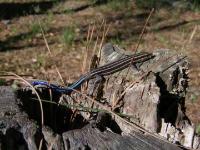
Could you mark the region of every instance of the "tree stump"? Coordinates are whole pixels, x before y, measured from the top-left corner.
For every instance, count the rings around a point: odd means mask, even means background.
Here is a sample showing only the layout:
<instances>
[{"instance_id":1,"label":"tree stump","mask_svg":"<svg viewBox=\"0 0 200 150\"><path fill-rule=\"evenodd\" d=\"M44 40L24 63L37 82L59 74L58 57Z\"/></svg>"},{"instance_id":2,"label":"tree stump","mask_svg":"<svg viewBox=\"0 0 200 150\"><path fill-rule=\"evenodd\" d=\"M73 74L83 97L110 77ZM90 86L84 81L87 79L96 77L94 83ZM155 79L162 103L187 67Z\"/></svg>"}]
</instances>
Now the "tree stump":
<instances>
[{"instance_id":1,"label":"tree stump","mask_svg":"<svg viewBox=\"0 0 200 150\"><path fill-rule=\"evenodd\" d=\"M71 149L149 149L159 149L166 150L171 149L175 150L184 149L200 149L199 142L199 138L195 133L192 124L185 114L184 100L187 93L188 83L187 70L188 72L188 62L186 58L169 50L157 50L153 52L156 58L140 64L140 70L136 69L132 66L120 72L107 76L100 82L94 86L96 79L91 79L88 83L87 89L81 92L85 94L78 92L74 92L69 96L53 92L49 95L49 88L36 89L43 100L44 121L44 125L41 125L41 111L39 103L35 94L28 88L18 90L15 94L10 87L0 87L0 104L1 109L0 122L0 147L2 150L7 149L27 149L34 150L39 148L46 149L64 150ZM106 44L102 49L100 64L102 65L131 54L111 44ZM63 101L59 105L56 103ZM93 97L86 96L86 94L90 95ZM66 106L60 105L64 103Z\"/></svg>"}]
</instances>

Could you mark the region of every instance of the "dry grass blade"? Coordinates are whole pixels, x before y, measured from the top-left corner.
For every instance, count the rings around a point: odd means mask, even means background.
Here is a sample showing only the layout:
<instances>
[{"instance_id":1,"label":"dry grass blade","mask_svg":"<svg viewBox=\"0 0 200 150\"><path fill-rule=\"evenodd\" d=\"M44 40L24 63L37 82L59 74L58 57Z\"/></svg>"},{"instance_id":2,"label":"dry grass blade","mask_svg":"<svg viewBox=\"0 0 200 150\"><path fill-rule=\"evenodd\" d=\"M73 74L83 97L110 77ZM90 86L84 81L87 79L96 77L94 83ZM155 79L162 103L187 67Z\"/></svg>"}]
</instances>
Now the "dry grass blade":
<instances>
[{"instance_id":1,"label":"dry grass blade","mask_svg":"<svg viewBox=\"0 0 200 150\"><path fill-rule=\"evenodd\" d=\"M97 54L98 60L97 64L99 64L99 62L101 59L101 54L102 46L108 33L110 28L110 23L106 29L106 23L103 19L103 21L100 27L99 32L103 26L103 31L101 41L99 45L99 48ZM96 47L97 47L95 44L95 49L96 51ZM97 43L98 42L94 43L97 44ZM97 37L98 39L98 36Z\"/></svg>"},{"instance_id":2,"label":"dry grass blade","mask_svg":"<svg viewBox=\"0 0 200 150\"><path fill-rule=\"evenodd\" d=\"M42 101L39 95L33 86L27 81L22 77L12 72L6 72L2 71L0 72L5 73L12 76L13 76L17 77L15 78L22 81L29 86L30 86L33 91L36 95L39 101L41 112L41 128L43 128L44 124L44 117L43 108ZM39 150L43 149L42 148L43 143L43 139L41 139L40 142L39 146Z\"/></svg>"},{"instance_id":3,"label":"dry grass blade","mask_svg":"<svg viewBox=\"0 0 200 150\"><path fill-rule=\"evenodd\" d=\"M92 54L93 57L96 52L99 39L99 35L102 28L105 22L105 20L103 19L99 28L97 31L96 35L97 33L97 36L95 42L95 43L93 50L93 54L92 52L93 56Z\"/></svg>"},{"instance_id":4,"label":"dry grass blade","mask_svg":"<svg viewBox=\"0 0 200 150\"><path fill-rule=\"evenodd\" d=\"M193 39L194 36L197 31L198 27L199 26L195 26L190 36L188 43L190 44Z\"/></svg>"},{"instance_id":5,"label":"dry grass blade","mask_svg":"<svg viewBox=\"0 0 200 150\"><path fill-rule=\"evenodd\" d=\"M91 33L91 25L89 24L87 35L86 44L86 52L89 46L89 40L91 35L90 31Z\"/></svg>"},{"instance_id":6,"label":"dry grass blade","mask_svg":"<svg viewBox=\"0 0 200 150\"><path fill-rule=\"evenodd\" d=\"M153 8L150 13L147 19L146 20L145 24L140 35L137 45L135 49L135 53L136 53L138 49L142 39L147 25L154 11L154 8Z\"/></svg>"},{"instance_id":7,"label":"dry grass blade","mask_svg":"<svg viewBox=\"0 0 200 150\"><path fill-rule=\"evenodd\" d=\"M143 128L137 125L138 124L133 124L129 122L123 118L119 116L119 115L112 111L108 108L106 107L102 104L94 99L79 91L74 89L74 91L80 94L89 100L93 103L99 106L106 111L111 114L115 117L118 117L120 120L125 122L133 127L142 131L149 132L147 131Z\"/></svg>"},{"instance_id":8,"label":"dry grass blade","mask_svg":"<svg viewBox=\"0 0 200 150\"><path fill-rule=\"evenodd\" d=\"M43 143L43 139L41 139L39 146L39 150L43 149L42 148Z\"/></svg>"},{"instance_id":9,"label":"dry grass blade","mask_svg":"<svg viewBox=\"0 0 200 150\"><path fill-rule=\"evenodd\" d=\"M91 26L90 24L88 30L87 34L86 49L86 53L84 53L84 56L82 69L82 73L84 73L89 70L85 68L89 68L88 66L89 62L94 62L91 60L95 57L92 57L95 55L98 43L100 31L101 31L102 27L104 27L103 33L100 45L104 42L105 37L107 34L109 29L108 27L106 31L105 28L106 30L106 26L104 25L105 21L104 18L101 23L99 28L97 27L95 23L94 23L92 27ZM90 54L89 48L92 40L93 39L94 31L96 31L96 39L94 45L94 46L91 53L92 55L91 59L88 59L88 57ZM99 59L97 60L96 60L95 64L98 64L99 63L100 57L98 57ZM83 88L84 89L86 88L81 87L81 88L81 92ZM86 86L88 85L84 86L84 87L88 87ZM99 50L98 52L100 52Z\"/></svg>"},{"instance_id":10,"label":"dry grass blade","mask_svg":"<svg viewBox=\"0 0 200 150\"><path fill-rule=\"evenodd\" d=\"M87 56L87 53L83 53L84 54L83 59L83 64L81 69L82 71L83 74L86 70L87 58L86 60ZM87 52L88 47L89 43L90 33L91 28L90 30L91 27L89 23L88 33L87 31L86 47L86 52Z\"/></svg>"},{"instance_id":11,"label":"dry grass blade","mask_svg":"<svg viewBox=\"0 0 200 150\"><path fill-rule=\"evenodd\" d=\"M95 55L98 43L99 38L98 35L97 35L95 43L93 48L92 55L93 57Z\"/></svg>"},{"instance_id":12,"label":"dry grass blade","mask_svg":"<svg viewBox=\"0 0 200 150\"><path fill-rule=\"evenodd\" d=\"M107 27L106 29L106 23L105 21L103 32L102 38L99 46L99 54L98 54L100 57L102 46L105 40L105 36L106 37L108 33L110 28L110 23Z\"/></svg>"},{"instance_id":13,"label":"dry grass blade","mask_svg":"<svg viewBox=\"0 0 200 150\"><path fill-rule=\"evenodd\" d=\"M111 107L113 111L116 106L118 104L116 103L117 97L117 91L114 91L113 95L112 93L111 102L111 104L112 102Z\"/></svg>"},{"instance_id":14,"label":"dry grass blade","mask_svg":"<svg viewBox=\"0 0 200 150\"><path fill-rule=\"evenodd\" d=\"M140 35L137 45L134 51L136 52L134 53L136 53L139 47L141 41L143 37L145 30L150 18L152 15L154 11L154 8L153 8L150 13L147 19L146 20L145 24ZM130 70L130 68L134 60L134 56L130 62L130 64L127 71L126 76L126 78ZM115 101L118 103L119 100Z\"/></svg>"},{"instance_id":15,"label":"dry grass blade","mask_svg":"<svg viewBox=\"0 0 200 150\"><path fill-rule=\"evenodd\" d=\"M197 27L196 25L191 33L190 37L188 38L190 39L186 39L183 43L182 48L181 46L181 51L183 51L185 49L187 45L191 43L194 36L196 32L197 28Z\"/></svg>"},{"instance_id":16,"label":"dry grass blade","mask_svg":"<svg viewBox=\"0 0 200 150\"><path fill-rule=\"evenodd\" d=\"M2 73L10 75L16 77L15 79L21 80L22 81L27 85L30 87L31 87L31 88L36 95L39 101L41 112L41 125L43 128L44 122L43 107L41 98L40 97L38 93L32 85L22 77L21 77L18 75L12 72L0 71Z\"/></svg>"},{"instance_id":17,"label":"dry grass blade","mask_svg":"<svg viewBox=\"0 0 200 150\"><path fill-rule=\"evenodd\" d=\"M141 130L142 131L147 131L141 127L140 128L137 124L133 124L122 118L117 114L109 109L110 108L105 107L104 105L92 98L81 92L77 90L73 89L74 92L75 90L75 92L80 94L85 98L86 98L92 102L93 103L99 106L104 110L111 114L115 117L119 117L119 119L123 121L137 129Z\"/></svg>"},{"instance_id":18,"label":"dry grass blade","mask_svg":"<svg viewBox=\"0 0 200 150\"><path fill-rule=\"evenodd\" d=\"M18 75L20 76L23 77L21 76L28 77L32 77L32 75L20 74ZM9 77L11 75L0 75L3 77L4 76L5 77Z\"/></svg>"},{"instance_id":19,"label":"dry grass blade","mask_svg":"<svg viewBox=\"0 0 200 150\"><path fill-rule=\"evenodd\" d=\"M95 24L93 24L90 37L89 40L88 50L89 50L89 46L93 38L94 31L95 27Z\"/></svg>"},{"instance_id":20,"label":"dry grass blade","mask_svg":"<svg viewBox=\"0 0 200 150\"><path fill-rule=\"evenodd\" d=\"M45 44L49 53L52 58L53 56L50 49L47 41L45 36L44 31L39 20L38 20L40 27L43 37ZM59 76L61 81L62 81L63 85L65 85L65 83L63 79L59 70L55 64L56 73L57 72Z\"/></svg>"},{"instance_id":21,"label":"dry grass blade","mask_svg":"<svg viewBox=\"0 0 200 150\"><path fill-rule=\"evenodd\" d=\"M103 109L94 108L90 107L85 107L81 105L69 104L60 104L60 106L66 107L72 109L72 110L76 110L86 112L93 112L91 113L103 112L101 111L105 112L105 110ZM57 104L56 102L47 100L41 99L43 103L47 103L55 105L57 105ZM128 117L133 117L132 115L128 115L121 113L115 113L119 115L119 116ZM38 100L37 98L31 98L31 100L35 100L39 101ZM77 101L74 103L78 103Z\"/></svg>"},{"instance_id":22,"label":"dry grass blade","mask_svg":"<svg viewBox=\"0 0 200 150\"><path fill-rule=\"evenodd\" d=\"M191 34L188 40L186 39L181 49L181 51L183 51L187 45L191 44L192 40L193 40L194 36L197 32L199 26L196 25L191 33ZM191 52L195 53L198 57L200 57L199 52L193 51L195 50L191 50L188 52L193 53Z\"/></svg>"},{"instance_id":23,"label":"dry grass blade","mask_svg":"<svg viewBox=\"0 0 200 150\"><path fill-rule=\"evenodd\" d=\"M6 76L2 75L1 74L0 79L12 80L19 79L17 78L13 78L15 77L8 75L10 76Z\"/></svg>"},{"instance_id":24,"label":"dry grass blade","mask_svg":"<svg viewBox=\"0 0 200 150\"><path fill-rule=\"evenodd\" d=\"M86 45L86 53L84 53L84 58L82 68L82 73L84 73L88 71L88 70L85 69L89 67L87 66L89 61L88 59L89 53L89 46L93 38L94 31L95 27L95 25L94 23L90 32L90 28L92 27L89 26L87 38Z\"/></svg>"},{"instance_id":25,"label":"dry grass blade","mask_svg":"<svg viewBox=\"0 0 200 150\"><path fill-rule=\"evenodd\" d=\"M96 28L96 24L93 24L92 28L90 24L89 26L87 34L86 49L86 53L84 53L84 57L82 69L82 73L86 73L84 72L89 71L85 69L89 67L87 67L88 62L92 61L88 59L89 53L89 47L93 38L94 34L94 31L96 31L96 38L92 52L92 56L94 56L95 53L97 48L99 37L100 32L102 28L103 27L104 27L103 32L102 38L100 43L99 46L100 44L100 49L98 50L100 50L104 41L106 35L107 35L109 29L108 27L106 31L106 29L105 20L103 19L101 23L99 28L97 26ZM99 29L97 30L96 30L97 28Z\"/></svg>"},{"instance_id":26,"label":"dry grass blade","mask_svg":"<svg viewBox=\"0 0 200 150\"><path fill-rule=\"evenodd\" d=\"M170 144L172 144L176 146L182 147L183 148L187 148L181 145L177 145L173 143L170 142L158 134L154 133L152 133L144 128L133 122L130 122L123 118L118 114L114 112L108 108L106 107L102 104L94 99L79 91L74 89L73 91L74 91L80 94L84 97L91 101L93 103L99 106L105 111L109 113L114 117L118 118L119 120L124 122L128 125L132 127L133 131L134 129L138 129L134 131L138 132L137 130L141 131L142 132L146 134L144 135L150 135L155 138L160 139L160 140Z\"/></svg>"},{"instance_id":27,"label":"dry grass blade","mask_svg":"<svg viewBox=\"0 0 200 150\"><path fill-rule=\"evenodd\" d=\"M104 38L106 27L106 20L103 25L103 31L101 41L99 45L99 52L100 52L103 44Z\"/></svg>"}]
</instances>

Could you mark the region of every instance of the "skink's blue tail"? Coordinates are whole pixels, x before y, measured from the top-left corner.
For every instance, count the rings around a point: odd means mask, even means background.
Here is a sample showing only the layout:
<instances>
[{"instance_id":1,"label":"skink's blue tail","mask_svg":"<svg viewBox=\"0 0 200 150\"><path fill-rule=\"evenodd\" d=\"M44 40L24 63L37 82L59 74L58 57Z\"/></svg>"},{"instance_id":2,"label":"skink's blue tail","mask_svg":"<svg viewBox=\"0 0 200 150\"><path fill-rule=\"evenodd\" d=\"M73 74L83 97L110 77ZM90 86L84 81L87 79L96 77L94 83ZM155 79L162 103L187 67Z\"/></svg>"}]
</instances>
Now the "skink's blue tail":
<instances>
[{"instance_id":1,"label":"skink's blue tail","mask_svg":"<svg viewBox=\"0 0 200 150\"><path fill-rule=\"evenodd\" d=\"M51 89L52 90L56 92L66 94L70 94L73 90L73 89L66 87L68 88L64 88L57 85L48 83L47 81L33 81L31 84L34 86L39 86L37 87L42 86L40 87L44 86Z\"/></svg>"}]
</instances>

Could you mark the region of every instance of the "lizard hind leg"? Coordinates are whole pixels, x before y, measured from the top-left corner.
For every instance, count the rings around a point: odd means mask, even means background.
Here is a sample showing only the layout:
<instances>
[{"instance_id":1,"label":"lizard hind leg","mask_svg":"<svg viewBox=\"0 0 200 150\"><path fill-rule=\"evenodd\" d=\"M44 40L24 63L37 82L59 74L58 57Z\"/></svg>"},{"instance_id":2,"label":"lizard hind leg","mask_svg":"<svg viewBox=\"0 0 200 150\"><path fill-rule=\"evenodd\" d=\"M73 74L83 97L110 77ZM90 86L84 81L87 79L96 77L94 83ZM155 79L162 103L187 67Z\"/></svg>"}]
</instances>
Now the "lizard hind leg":
<instances>
[{"instance_id":1,"label":"lizard hind leg","mask_svg":"<svg viewBox=\"0 0 200 150\"><path fill-rule=\"evenodd\" d=\"M103 89L103 83L105 82L105 78L103 76L99 75L95 75L94 79L90 80L89 82L88 95L94 97L100 97L98 96L103 94L100 94Z\"/></svg>"}]
</instances>

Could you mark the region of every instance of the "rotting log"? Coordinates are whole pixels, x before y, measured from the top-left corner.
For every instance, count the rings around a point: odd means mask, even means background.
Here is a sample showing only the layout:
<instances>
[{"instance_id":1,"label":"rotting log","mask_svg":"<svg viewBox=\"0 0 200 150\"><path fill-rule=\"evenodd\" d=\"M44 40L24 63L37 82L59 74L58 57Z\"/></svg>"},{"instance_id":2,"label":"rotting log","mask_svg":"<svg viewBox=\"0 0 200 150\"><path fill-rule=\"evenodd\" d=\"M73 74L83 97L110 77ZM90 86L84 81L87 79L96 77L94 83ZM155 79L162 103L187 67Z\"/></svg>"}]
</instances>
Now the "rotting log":
<instances>
[{"instance_id":1,"label":"rotting log","mask_svg":"<svg viewBox=\"0 0 200 150\"><path fill-rule=\"evenodd\" d=\"M41 110L35 94L28 88L18 90L16 96L10 87L0 87L0 105L1 109L0 122L0 147L2 150L7 149L27 149L34 150L39 148L40 143L42 143L42 149L53 149L57 150L74 149L159 149L167 150L170 149L175 150L191 148L199 149L199 138L195 133L192 124L185 114L184 98L187 93L187 76L188 64L187 59L183 59L183 55L178 55L168 50L159 50L154 52L155 58L142 64L139 71L131 67L107 77L94 88L95 79L90 80L86 92L91 95L92 92L93 99L89 98L76 92L72 93L71 97L57 93L49 94L49 90L45 88L37 90L43 100L52 100L52 102L43 101L44 119L44 126L41 126ZM111 44L106 44L102 49L100 64L101 65L130 54ZM67 107L55 104L61 100ZM80 106L88 108L88 110L82 111L79 110ZM101 110L103 112L94 113L95 109L97 111Z\"/></svg>"},{"instance_id":2,"label":"rotting log","mask_svg":"<svg viewBox=\"0 0 200 150\"><path fill-rule=\"evenodd\" d=\"M171 144L163 142L153 138L154 137L144 135L136 132L131 134L122 136L122 135L112 132L108 130L101 131L97 128L91 123L86 125L80 129L75 129L63 132L61 135L57 133L45 125L42 129L39 127L37 122L30 119L27 114L19 108L21 102L17 100L13 91L11 87L0 87L0 102L1 106L0 127L0 148L3 150L24 150L28 149L30 150L34 150L38 149L41 141L43 138L43 144L42 149L53 149L57 150L78 149L125 149L146 149L150 150L159 149L169 149L176 150L181 149Z\"/></svg>"}]
</instances>

